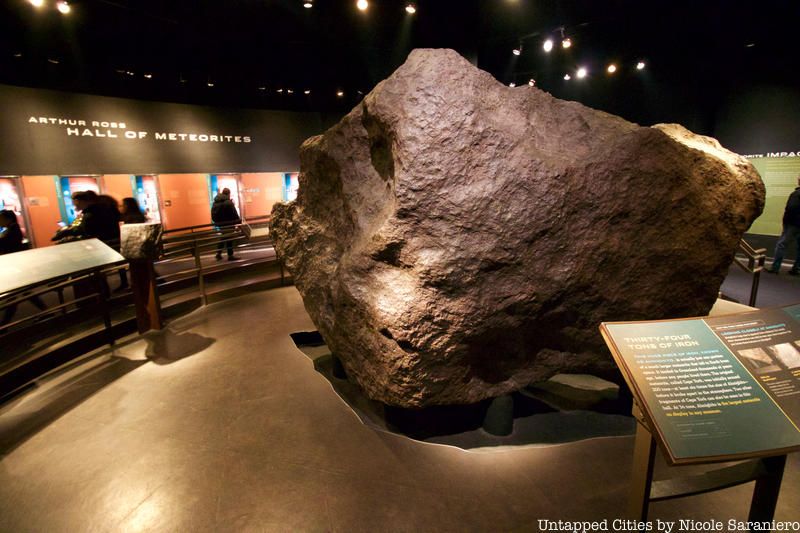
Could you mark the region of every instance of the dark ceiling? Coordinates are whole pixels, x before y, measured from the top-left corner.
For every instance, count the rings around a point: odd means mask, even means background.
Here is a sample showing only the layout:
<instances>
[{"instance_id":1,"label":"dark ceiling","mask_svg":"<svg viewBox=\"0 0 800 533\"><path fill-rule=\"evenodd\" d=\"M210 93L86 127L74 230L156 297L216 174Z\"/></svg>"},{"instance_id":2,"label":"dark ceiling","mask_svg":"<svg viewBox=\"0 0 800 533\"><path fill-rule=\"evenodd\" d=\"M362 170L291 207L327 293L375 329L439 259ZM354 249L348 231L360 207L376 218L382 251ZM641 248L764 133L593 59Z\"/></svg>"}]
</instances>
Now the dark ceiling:
<instances>
[{"instance_id":1,"label":"dark ceiling","mask_svg":"<svg viewBox=\"0 0 800 533\"><path fill-rule=\"evenodd\" d=\"M417 47L453 47L503 82L522 84L535 77L537 85L559 97L578 100L641 122L670 119L675 109L708 109L707 103L752 81L798 87L797 46L793 41L800 14L800 1L672 0L417 0L418 13L408 16L401 0L371 0L367 12L357 11L354 0L315 0L313 9L305 9L300 0L74 0L69 16L58 14L51 0L38 9L25 0L3 0L0 16L0 82L116 96L226 106L333 111L346 111L377 83L400 65L410 50ZM545 54L540 45L546 35L560 37L559 26L573 39L573 48ZM573 78L577 66L587 66L590 75L582 81ZM607 63L614 61L620 70L611 77L604 72ZM644 72L632 68L639 58L648 61ZM523 53L517 58L510 52L522 41ZM564 73L572 73L573 79L565 82Z\"/></svg>"}]
</instances>

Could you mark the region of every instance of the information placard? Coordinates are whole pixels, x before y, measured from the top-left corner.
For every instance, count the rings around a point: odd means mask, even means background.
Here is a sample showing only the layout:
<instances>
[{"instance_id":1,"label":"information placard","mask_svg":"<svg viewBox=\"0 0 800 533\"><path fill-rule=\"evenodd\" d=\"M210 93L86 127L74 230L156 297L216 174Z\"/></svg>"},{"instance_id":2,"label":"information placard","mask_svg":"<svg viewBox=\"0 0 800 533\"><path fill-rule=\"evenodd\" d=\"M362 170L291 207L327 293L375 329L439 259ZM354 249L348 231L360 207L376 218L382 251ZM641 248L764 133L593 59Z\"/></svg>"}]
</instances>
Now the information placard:
<instances>
[{"instance_id":1,"label":"information placard","mask_svg":"<svg viewBox=\"0 0 800 533\"><path fill-rule=\"evenodd\" d=\"M762 310L725 316L645 322L603 323L601 332L657 439L673 464L703 463L779 454L800 449L800 308L800 304L786 308Z\"/></svg>"}]
</instances>

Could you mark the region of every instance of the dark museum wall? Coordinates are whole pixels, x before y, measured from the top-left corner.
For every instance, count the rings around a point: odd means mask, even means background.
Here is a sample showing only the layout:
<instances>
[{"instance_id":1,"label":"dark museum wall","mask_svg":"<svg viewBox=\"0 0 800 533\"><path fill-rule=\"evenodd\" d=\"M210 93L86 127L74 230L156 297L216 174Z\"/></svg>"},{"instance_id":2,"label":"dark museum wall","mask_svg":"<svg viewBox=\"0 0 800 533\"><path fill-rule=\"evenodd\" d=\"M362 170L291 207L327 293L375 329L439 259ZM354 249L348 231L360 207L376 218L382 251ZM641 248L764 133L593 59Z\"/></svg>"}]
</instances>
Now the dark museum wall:
<instances>
[{"instance_id":1,"label":"dark museum wall","mask_svg":"<svg viewBox=\"0 0 800 533\"><path fill-rule=\"evenodd\" d=\"M110 173L142 174L151 173L282 171L299 168L298 149L304 140L323 131L323 119L319 113L220 108L143 101L0 85L0 139L0 174L99 174Z\"/></svg>"},{"instance_id":2,"label":"dark museum wall","mask_svg":"<svg viewBox=\"0 0 800 533\"><path fill-rule=\"evenodd\" d=\"M714 135L726 147L743 155L782 152L800 152L800 88L783 85L765 85L734 88L720 104L717 113Z\"/></svg>"}]
</instances>

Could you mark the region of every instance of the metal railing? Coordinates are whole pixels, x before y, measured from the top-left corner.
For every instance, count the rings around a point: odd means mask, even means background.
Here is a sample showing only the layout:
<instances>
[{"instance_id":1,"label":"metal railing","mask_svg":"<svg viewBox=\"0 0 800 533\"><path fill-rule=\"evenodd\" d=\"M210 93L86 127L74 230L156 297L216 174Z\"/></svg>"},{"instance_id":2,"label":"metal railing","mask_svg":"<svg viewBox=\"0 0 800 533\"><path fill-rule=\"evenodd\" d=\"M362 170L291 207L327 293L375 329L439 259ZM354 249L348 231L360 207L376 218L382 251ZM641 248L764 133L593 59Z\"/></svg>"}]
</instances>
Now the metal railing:
<instances>
[{"instance_id":1,"label":"metal railing","mask_svg":"<svg viewBox=\"0 0 800 533\"><path fill-rule=\"evenodd\" d=\"M4 347L0 365L0 398L58 366L105 344L114 344L115 340L136 330L136 321L131 291L110 291L109 283L128 268L128 264L118 264L92 271L66 276L43 283L0 294L0 318L19 312L19 316L0 326L0 344ZM165 232L162 253L155 263L159 296L168 296L167 312L176 316L194 307L198 301L203 305L209 303L209 296L224 297L240 293L243 287L261 286L265 288L278 283L278 268L281 286L286 282L285 273L274 252L268 229L269 217L259 217L242 224L220 227L209 224ZM213 261L215 251L226 253L229 241L238 257L233 261ZM30 300L39 308L35 312L26 301ZM44 295L47 307L40 306Z\"/></svg>"},{"instance_id":2,"label":"metal railing","mask_svg":"<svg viewBox=\"0 0 800 533\"><path fill-rule=\"evenodd\" d=\"M196 277L203 304L208 304L208 295L206 283L207 276L235 268L268 263L277 263L280 268L281 285L285 282L285 271L274 255L264 255L253 258L238 258L232 262L220 263L210 266L203 263L203 257L213 254L219 259L223 253L227 253L227 245L231 245L234 253L269 250L273 248L268 229L269 217L258 217L245 223L226 226L216 226L211 224L191 227L191 231L186 232L181 229L165 232L163 242L163 250L159 259L155 264L157 271L161 271L158 277L159 287L166 289L183 281ZM167 265L178 265L179 271L165 272ZM191 264L190 268L181 268L181 263L186 263L190 258Z\"/></svg>"},{"instance_id":3,"label":"metal railing","mask_svg":"<svg viewBox=\"0 0 800 533\"><path fill-rule=\"evenodd\" d=\"M745 256L743 258L736 256L734 259L734 263L746 272L752 274L752 281L749 301L748 305L752 307L756 307L756 302L760 279L760 275L764 268L766 257L766 249L756 249L751 246L743 239L741 239L737 251Z\"/></svg>"}]
</instances>

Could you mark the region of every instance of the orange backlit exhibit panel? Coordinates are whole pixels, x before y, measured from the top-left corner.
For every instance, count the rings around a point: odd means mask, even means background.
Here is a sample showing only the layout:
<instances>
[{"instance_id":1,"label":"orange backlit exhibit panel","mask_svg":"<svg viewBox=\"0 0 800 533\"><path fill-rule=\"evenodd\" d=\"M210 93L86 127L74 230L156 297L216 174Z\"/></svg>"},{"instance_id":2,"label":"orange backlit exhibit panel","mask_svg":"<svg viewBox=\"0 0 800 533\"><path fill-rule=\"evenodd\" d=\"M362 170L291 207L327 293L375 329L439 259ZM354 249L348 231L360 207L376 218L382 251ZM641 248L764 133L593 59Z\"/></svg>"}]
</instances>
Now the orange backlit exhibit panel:
<instances>
[{"instance_id":1,"label":"orange backlit exhibit panel","mask_svg":"<svg viewBox=\"0 0 800 533\"><path fill-rule=\"evenodd\" d=\"M210 212L210 197L207 174L159 174L158 178L161 194L163 222L168 229L174 229L211 223Z\"/></svg>"}]
</instances>

